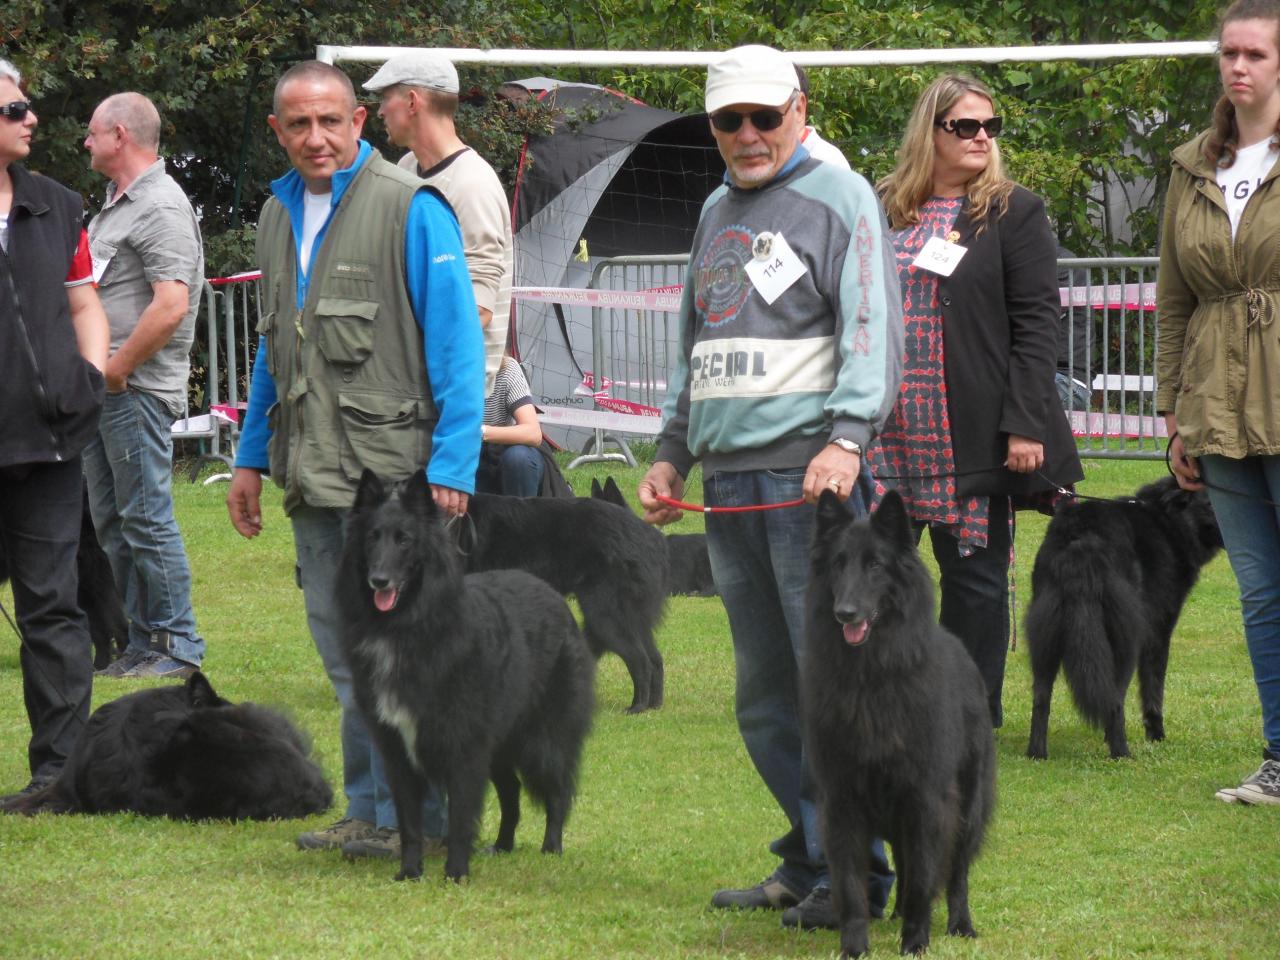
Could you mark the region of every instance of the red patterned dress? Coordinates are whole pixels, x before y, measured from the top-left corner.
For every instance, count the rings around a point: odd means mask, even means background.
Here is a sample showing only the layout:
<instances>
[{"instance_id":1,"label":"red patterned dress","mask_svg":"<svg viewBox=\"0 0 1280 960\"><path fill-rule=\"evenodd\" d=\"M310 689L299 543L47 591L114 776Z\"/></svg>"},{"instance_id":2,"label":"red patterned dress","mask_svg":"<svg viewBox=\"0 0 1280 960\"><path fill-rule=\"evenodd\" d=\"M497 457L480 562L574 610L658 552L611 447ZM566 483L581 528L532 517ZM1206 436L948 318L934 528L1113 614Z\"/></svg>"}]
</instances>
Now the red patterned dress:
<instances>
[{"instance_id":1,"label":"red patterned dress","mask_svg":"<svg viewBox=\"0 0 1280 960\"><path fill-rule=\"evenodd\" d=\"M944 362L943 318L940 311L937 274L913 266L913 262L929 239L951 233L965 198L932 197L920 207L920 223L890 232L903 299L906 336L904 373L899 397L878 440L868 449L867 458L877 504L888 488L898 489L913 519L944 528L959 540L962 556L987 545L988 496L957 497Z\"/></svg>"}]
</instances>

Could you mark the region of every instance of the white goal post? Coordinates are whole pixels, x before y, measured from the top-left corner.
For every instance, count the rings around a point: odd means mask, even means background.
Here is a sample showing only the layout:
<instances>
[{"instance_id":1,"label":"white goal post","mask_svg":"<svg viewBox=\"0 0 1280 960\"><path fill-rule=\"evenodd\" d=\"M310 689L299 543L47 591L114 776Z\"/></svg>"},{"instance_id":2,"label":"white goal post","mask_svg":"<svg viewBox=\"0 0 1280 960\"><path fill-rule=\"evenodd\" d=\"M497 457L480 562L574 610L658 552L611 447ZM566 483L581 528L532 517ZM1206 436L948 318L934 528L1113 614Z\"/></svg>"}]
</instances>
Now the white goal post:
<instances>
[{"instance_id":1,"label":"white goal post","mask_svg":"<svg viewBox=\"0 0 1280 960\"><path fill-rule=\"evenodd\" d=\"M1218 46L1215 40L1163 42L993 47L825 51L786 51L791 60L804 67L909 65L941 63L985 63L1192 57L1212 55ZM706 67L724 51L646 51L442 48L318 45L317 59L331 64L343 61L380 63L397 54L427 48L457 64L484 66L624 67Z\"/></svg>"}]
</instances>

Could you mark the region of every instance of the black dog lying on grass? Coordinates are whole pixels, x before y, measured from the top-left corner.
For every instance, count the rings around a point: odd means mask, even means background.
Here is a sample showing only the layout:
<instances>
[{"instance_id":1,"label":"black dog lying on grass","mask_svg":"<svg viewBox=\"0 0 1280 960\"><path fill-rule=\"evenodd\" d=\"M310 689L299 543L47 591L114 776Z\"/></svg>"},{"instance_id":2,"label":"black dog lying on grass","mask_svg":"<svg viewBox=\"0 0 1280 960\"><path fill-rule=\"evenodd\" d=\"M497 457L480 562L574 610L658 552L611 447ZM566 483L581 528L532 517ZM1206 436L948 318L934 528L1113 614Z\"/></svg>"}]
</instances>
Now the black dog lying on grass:
<instances>
[{"instance_id":1,"label":"black dog lying on grass","mask_svg":"<svg viewBox=\"0 0 1280 960\"><path fill-rule=\"evenodd\" d=\"M1124 714L1125 695L1136 669L1139 678L1145 731L1148 741L1164 740L1163 695L1171 636L1191 587L1223 544L1207 491L1183 492L1171 476L1142 487L1134 497L1108 501L1090 500L1062 505L1050 522L1032 572L1033 599L1027 611L1026 628L1033 679L1033 706L1027 755L1034 759L1046 759L1048 718L1054 681L1061 666L1079 713L1092 725L1103 727L1112 758L1129 757Z\"/></svg>"},{"instance_id":2,"label":"black dog lying on grass","mask_svg":"<svg viewBox=\"0 0 1280 960\"><path fill-rule=\"evenodd\" d=\"M87 618L94 652L94 669L103 669L125 650L128 640L128 625L121 598L115 583L108 558L99 543L90 513L86 493L82 506L81 537L77 553L78 601ZM10 565L2 544L0 544L0 584L10 578Z\"/></svg>"},{"instance_id":3,"label":"black dog lying on grass","mask_svg":"<svg viewBox=\"0 0 1280 960\"><path fill-rule=\"evenodd\" d=\"M344 643L359 706L384 761L401 829L401 880L422 877L423 836L420 809L428 780L447 789L449 814L445 876L456 881L468 875L472 844L483 810L486 782L493 781L502 813L494 850L511 851L520 814L521 783L547 810L542 852L561 853L563 827L573 802L582 747L592 721L594 661L565 600L546 583L523 571L508 569L464 576L456 549L422 471L416 471L399 493L389 492L372 472L364 471L346 531L337 587ZM562 500L492 497L515 503L566 503Z\"/></svg>"},{"instance_id":4,"label":"black dog lying on grass","mask_svg":"<svg viewBox=\"0 0 1280 960\"><path fill-rule=\"evenodd\" d=\"M91 716L59 778L42 790L10 801L0 809L10 813L106 813L127 811L186 820L295 818L321 813L331 805L333 795L318 766L309 757L309 744L296 727L281 714L253 703L233 704L219 697L199 670L184 683L137 691L100 706Z\"/></svg>"},{"instance_id":5,"label":"black dog lying on grass","mask_svg":"<svg viewBox=\"0 0 1280 960\"><path fill-rule=\"evenodd\" d=\"M668 563L667 593L671 595L719 596L712 573L705 534L669 534L664 534ZM591 483L591 497L615 504L630 510L630 506L613 478L609 475L602 486L594 477Z\"/></svg>"}]
</instances>

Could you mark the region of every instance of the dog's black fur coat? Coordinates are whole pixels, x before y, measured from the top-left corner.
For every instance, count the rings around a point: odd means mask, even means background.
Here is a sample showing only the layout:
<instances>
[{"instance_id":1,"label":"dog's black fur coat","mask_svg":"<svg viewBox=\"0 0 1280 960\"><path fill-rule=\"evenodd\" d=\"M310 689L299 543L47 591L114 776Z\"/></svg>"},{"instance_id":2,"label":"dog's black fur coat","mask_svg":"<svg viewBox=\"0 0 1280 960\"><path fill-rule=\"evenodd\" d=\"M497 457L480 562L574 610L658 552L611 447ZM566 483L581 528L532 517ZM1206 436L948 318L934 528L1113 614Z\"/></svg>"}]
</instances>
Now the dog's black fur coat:
<instances>
[{"instance_id":1,"label":"dog's black fur coat","mask_svg":"<svg viewBox=\"0 0 1280 960\"><path fill-rule=\"evenodd\" d=\"M801 670L806 749L816 785L843 955L856 956L868 952L868 905L866 883L871 839L879 835L891 843L898 875L897 908L902 917L902 953L920 953L928 946L932 899L946 885L949 934L975 936L968 906L968 874L994 808L996 761L985 688L977 669L961 643L933 620L933 586L918 555L901 497L891 490L871 519L855 519L835 495L824 491L818 503L806 612L806 647Z\"/></svg>"},{"instance_id":2,"label":"dog's black fur coat","mask_svg":"<svg viewBox=\"0 0 1280 960\"><path fill-rule=\"evenodd\" d=\"M301 732L283 715L254 703L233 704L219 697L199 670L183 684L136 691L95 709L57 780L43 790L11 801L3 809L13 813L106 813L126 811L178 819L269 819L301 817L323 812L332 803L332 792L318 766L309 758L310 746Z\"/></svg>"},{"instance_id":3,"label":"dog's black fur coat","mask_svg":"<svg viewBox=\"0 0 1280 960\"><path fill-rule=\"evenodd\" d=\"M1061 666L1079 713L1092 725L1102 727L1113 758L1130 756L1125 731L1124 700L1135 669L1138 673L1146 737L1153 741L1164 740L1163 693L1171 636L1186 598L1203 568L1223 545L1208 493L1182 491L1170 476L1140 488L1135 497L1108 501L1090 500L1062 505L1050 523L1036 559L1032 575L1033 598L1025 620L1033 682L1033 701L1028 756L1039 760L1047 757L1047 732L1053 684Z\"/></svg>"},{"instance_id":4,"label":"dog's black fur coat","mask_svg":"<svg viewBox=\"0 0 1280 960\"><path fill-rule=\"evenodd\" d=\"M94 669L103 669L125 650L128 642L128 623L108 559L97 538L90 513L86 491L82 501L81 534L76 558L78 578L78 604L86 614L94 653ZM0 543L0 584L10 578L10 565L2 543Z\"/></svg>"},{"instance_id":5,"label":"dog's black fur coat","mask_svg":"<svg viewBox=\"0 0 1280 960\"><path fill-rule=\"evenodd\" d=\"M653 635L666 609L667 560L662 535L626 508L598 499L523 498L478 494L471 498L468 513L474 526L474 538L463 541L468 572L519 568L543 580L562 594L576 596L581 611L586 642L597 659L608 650L624 660L633 684L633 698L627 712L636 713L663 705L664 664Z\"/></svg>"},{"instance_id":6,"label":"dog's black fur coat","mask_svg":"<svg viewBox=\"0 0 1280 960\"><path fill-rule=\"evenodd\" d=\"M390 496L376 476L364 472L347 528L337 590L344 640L359 705L385 763L401 832L401 862L397 880L421 877L423 839L420 812L426 781L439 783L447 789L449 809L445 876L456 881L467 875L487 780L493 779L502 816L494 849L510 852L520 814L520 781L547 811L542 851L560 853L563 827L574 799L578 767L593 712L594 661L564 599L544 582L520 570L501 570L463 576L461 559L420 470Z\"/></svg>"},{"instance_id":7,"label":"dog's black fur coat","mask_svg":"<svg viewBox=\"0 0 1280 960\"><path fill-rule=\"evenodd\" d=\"M717 596L718 592L712 572L705 534L668 534L663 535L668 563L667 593L672 596L682 595ZM591 482L591 497L613 503L630 510L630 506L613 478L609 475L603 485L594 477Z\"/></svg>"}]
</instances>

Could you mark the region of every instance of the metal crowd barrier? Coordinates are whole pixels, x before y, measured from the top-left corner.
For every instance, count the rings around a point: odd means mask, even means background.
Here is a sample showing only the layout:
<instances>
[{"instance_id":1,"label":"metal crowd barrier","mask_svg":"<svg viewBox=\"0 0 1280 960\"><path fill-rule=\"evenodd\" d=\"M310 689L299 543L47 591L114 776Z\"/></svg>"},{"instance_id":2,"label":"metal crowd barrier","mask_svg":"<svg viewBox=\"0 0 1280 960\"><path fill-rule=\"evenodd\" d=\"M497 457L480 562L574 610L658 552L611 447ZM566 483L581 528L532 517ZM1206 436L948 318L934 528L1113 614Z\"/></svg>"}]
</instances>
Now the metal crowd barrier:
<instances>
[{"instance_id":1,"label":"metal crowd barrier","mask_svg":"<svg viewBox=\"0 0 1280 960\"><path fill-rule=\"evenodd\" d=\"M656 415L665 397L668 377L676 362L679 347L678 314L669 311L627 306L591 307L593 340L591 381L596 408L623 414L649 414L653 422L652 433L656 434L660 423ZM603 258L594 266L588 289L646 294L670 291L683 285L688 254ZM633 467L638 465L623 434L597 426L582 455L570 462L569 469L587 462L622 461ZM614 451L605 451L606 443L618 448Z\"/></svg>"},{"instance_id":2,"label":"metal crowd barrier","mask_svg":"<svg viewBox=\"0 0 1280 960\"><path fill-rule=\"evenodd\" d=\"M205 282L202 304L208 347L208 360L205 378L203 412L177 421L172 428L173 440L198 440L201 448L190 469L189 480L194 482L205 463L219 463L229 471L233 468L236 443L240 434L239 415L244 406L241 398L240 379L242 370L246 378L252 367L252 352L257 338L251 339L251 331L255 330L260 303L260 286L256 272L227 278L216 278ZM229 478L228 473L206 479L206 483ZM222 394L225 376L225 400Z\"/></svg>"},{"instance_id":3,"label":"metal crowd barrier","mask_svg":"<svg viewBox=\"0 0 1280 960\"><path fill-rule=\"evenodd\" d=\"M1087 395L1087 403L1066 412L1083 457L1151 459L1164 456L1165 426L1154 407L1154 351L1158 317L1155 300L1156 257L1140 258L1065 258L1058 261L1062 284L1061 371ZM634 306L592 306L593 356L589 380L596 410L627 414L659 411L679 347L677 314ZM667 290L683 283L688 255L603 258L594 268L588 290L642 293ZM590 462L620 461L636 465L626 437L639 432L596 427L583 453L568 466ZM1087 338L1082 364L1076 362L1076 331Z\"/></svg>"}]
</instances>

